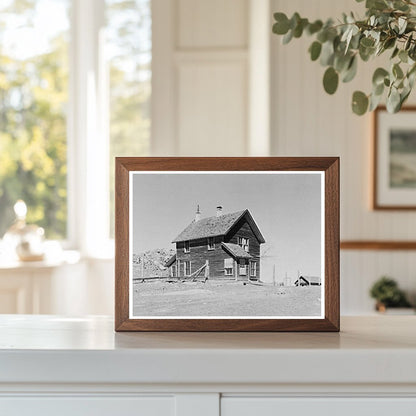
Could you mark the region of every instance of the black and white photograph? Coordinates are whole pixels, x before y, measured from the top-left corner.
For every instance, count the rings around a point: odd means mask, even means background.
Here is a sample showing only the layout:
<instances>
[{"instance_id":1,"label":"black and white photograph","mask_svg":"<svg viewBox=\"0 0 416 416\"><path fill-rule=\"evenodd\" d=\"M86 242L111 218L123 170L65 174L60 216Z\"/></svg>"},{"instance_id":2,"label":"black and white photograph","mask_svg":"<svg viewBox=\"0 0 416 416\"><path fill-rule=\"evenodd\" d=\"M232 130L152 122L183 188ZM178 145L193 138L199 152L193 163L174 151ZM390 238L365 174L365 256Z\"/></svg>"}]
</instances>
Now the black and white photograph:
<instances>
[{"instance_id":1,"label":"black and white photograph","mask_svg":"<svg viewBox=\"0 0 416 416\"><path fill-rule=\"evenodd\" d=\"M320 172L226 172L142 172L130 172L130 318L241 318L324 318L324 313L324 186L324 174Z\"/></svg>"}]
</instances>

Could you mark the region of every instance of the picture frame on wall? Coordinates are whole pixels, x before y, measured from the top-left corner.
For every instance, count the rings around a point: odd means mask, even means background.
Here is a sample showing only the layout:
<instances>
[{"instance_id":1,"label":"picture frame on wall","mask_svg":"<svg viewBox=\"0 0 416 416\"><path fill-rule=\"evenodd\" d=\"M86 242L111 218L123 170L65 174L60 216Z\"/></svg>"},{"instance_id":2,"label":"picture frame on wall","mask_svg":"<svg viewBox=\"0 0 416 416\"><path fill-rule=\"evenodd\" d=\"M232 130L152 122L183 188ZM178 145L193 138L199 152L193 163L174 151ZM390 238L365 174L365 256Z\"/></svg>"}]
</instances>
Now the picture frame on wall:
<instances>
[{"instance_id":1,"label":"picture frame on wall","mask_svg":"<svg viewBox=\"0 0 416 416\"><path fill-rule=\"evenodd\" d=\"M388 113L385 107L379 107L374 111L373 118L373 192L373 210L416 210L416 107L405 107L398 113L392 114Z\"/></svg>"},{"instance_id":2,"label":"picture frame on wall","mask_svg":"<svg viewBox=\"0 0 416 416\"><path fill-rule=\"evenodd\" d=\"M339 331L339 159L335 157L309 158L289 157L217 158L116 157L115 282L115 331Z\"/></svg>"}]
</instances>

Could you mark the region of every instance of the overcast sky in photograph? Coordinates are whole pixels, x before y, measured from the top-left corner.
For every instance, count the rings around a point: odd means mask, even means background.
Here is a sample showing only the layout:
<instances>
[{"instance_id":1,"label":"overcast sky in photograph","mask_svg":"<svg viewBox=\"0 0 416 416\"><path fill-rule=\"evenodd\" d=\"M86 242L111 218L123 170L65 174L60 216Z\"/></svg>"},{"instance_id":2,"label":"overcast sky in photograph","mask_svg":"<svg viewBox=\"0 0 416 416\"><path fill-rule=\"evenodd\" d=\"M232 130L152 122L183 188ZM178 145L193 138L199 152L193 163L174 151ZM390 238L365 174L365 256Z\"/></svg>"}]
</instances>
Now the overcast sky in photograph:
<instances>
[{"instance_id":1,"label":"overcast sky in photograph","mask_svg":"<svg viewBox=\"0 0 416 416\"><path fill-rule=\"evenodd\" d=\"M186 174L168 173L150 174L134 173L132 182L133 198L133 253L138 254L145 251L158 248L176 248L171 242L195 217L196 208L199 203L202 218L216 215L216 207L221 204L224 214L248 209L252 215L266 241L261 247L262 251L268 258L268 262L275 265L278 281L286 273L293 278L299 272L305 275L321 276L321 175L316 173L276 174L250 173L238 174L232 173L228 174L220 173L196 174L192 172Z\"/></svg>"}]
</instances>

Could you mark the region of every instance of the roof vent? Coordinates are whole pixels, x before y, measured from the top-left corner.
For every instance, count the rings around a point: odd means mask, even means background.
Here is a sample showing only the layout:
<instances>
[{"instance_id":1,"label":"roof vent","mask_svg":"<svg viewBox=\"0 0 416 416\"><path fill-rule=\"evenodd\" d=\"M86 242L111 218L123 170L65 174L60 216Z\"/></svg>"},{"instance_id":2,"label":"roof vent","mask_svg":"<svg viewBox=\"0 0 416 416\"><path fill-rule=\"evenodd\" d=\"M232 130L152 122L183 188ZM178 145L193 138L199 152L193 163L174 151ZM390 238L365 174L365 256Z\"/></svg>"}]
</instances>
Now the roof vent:
<instances>
[{"instance_id":1,"label":"roof vent","mask_svg":"<svg viewBox=\"0 0 416 416\"><path fill-rule=\"evenodd\" d=\"M198 203L197 208L195 215L195 222L198 222L201 218L201 214L199 205Z\"/></svg>"},{"instance_id":2,"label":"roof vent","mask_svg":"<svg viewBox=\"0 0 416 416\"><path fill-rule=\"evenodd\" d=\"M220 217L222 214L223 207L221 206L217 206L216 209L216 217Z\"/></svg>"}]
</instances>

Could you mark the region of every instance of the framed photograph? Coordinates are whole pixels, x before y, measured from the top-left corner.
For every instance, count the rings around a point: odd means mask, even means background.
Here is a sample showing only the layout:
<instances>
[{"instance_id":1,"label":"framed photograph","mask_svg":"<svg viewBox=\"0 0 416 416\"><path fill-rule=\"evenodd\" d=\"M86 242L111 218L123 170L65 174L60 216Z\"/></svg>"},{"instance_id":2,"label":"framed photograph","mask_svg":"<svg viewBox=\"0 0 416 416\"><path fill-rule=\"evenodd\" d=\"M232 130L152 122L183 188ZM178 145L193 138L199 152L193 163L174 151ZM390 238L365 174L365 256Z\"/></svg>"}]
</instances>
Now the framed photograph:
<instances>
[{"instance_id":1,"label":"framed photograph","mask_svg":"<svg viewBox=\"0 0 416 416\"><path fill-rule=\"evenodd\" d=\"M115 331L339 331L339 159L335 157L299 158L116 158L116 190Z\"/></svg>"},{"instance_id":2,"label":"framed photograph","mask_svg":"<svg viewBox=\"0 0 416 416\"><path fill-rule=\"evenodd\" d=\"M374 113L374 142L373 209L407 210L416 209L416 107L405 107L399 113L393 114L388 113L384 107L380 107Z\"/></svg>"}]
</instances>

